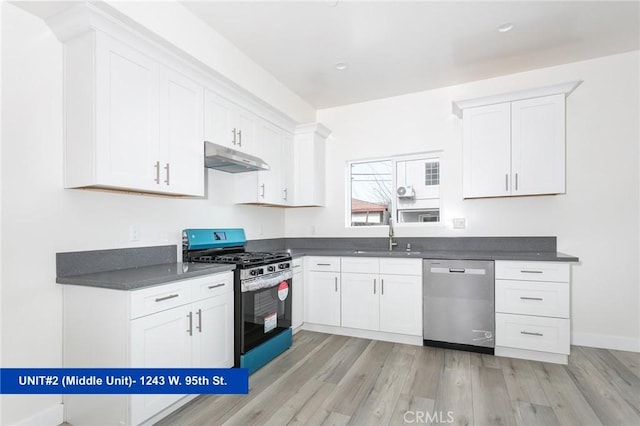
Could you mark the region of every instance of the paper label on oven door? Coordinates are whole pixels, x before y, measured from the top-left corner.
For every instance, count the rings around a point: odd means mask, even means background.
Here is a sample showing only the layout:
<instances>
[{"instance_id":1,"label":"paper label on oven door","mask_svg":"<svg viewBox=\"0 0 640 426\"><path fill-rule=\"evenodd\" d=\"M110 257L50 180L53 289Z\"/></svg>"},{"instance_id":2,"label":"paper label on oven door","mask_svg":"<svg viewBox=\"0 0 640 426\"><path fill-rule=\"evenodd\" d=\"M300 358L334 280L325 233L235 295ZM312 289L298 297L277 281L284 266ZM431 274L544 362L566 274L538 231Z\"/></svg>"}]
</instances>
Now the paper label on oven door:
<instances>
[{"instance_id":1,"label":"paper label on oven door","mask_svg":"<svg viewBox=\"0 0 640 426\"><path fill-rule=\"evenodd\" d=\"M288 295L289 291L289 286L287 282L283 281L279 284L278 289L278 296L279 300L284 301L285 301Z\"/></svg>"},{"instance_id":2,"label":"paper label on oven door","mask_svg":"<svg viewBox=\"0 0 640 426\"><path fill-rule=\"evenodd\" d=\"M264 332L266 333L277 328L277 312L268 315L264 317Z\"/></svg>"}]
</instances>

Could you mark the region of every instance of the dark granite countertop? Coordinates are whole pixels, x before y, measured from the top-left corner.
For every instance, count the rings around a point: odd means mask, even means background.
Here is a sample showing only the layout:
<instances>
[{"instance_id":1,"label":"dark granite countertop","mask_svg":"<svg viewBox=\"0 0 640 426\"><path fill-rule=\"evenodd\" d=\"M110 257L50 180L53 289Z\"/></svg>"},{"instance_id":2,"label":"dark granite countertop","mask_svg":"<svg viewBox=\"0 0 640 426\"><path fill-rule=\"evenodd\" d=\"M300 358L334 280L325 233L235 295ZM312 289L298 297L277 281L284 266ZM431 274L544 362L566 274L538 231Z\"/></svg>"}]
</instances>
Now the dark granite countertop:
<instances>
[{"instance_id":1,"label":"dark granite countertop","mask_svg":"<svg viewBox=\"0 0 640 426\"><path fill-rule=\"evenodd\" d=\"M511 251L507 252L499 251L438 251L434 250L418 251L408 251L396 250L392 251L376 250L352 250L330 249L291 249L290 251L293 257L312 256L369 257L412 258L423 259L453 259L476 260L498 260L531 261L570 262L578 262L579 258L559 252L517 252Z\"/></svg>"},{"instance_id":2,"label":"dark granite countertop","mask_svg":"<svg viewBox=\"0 0 640 426\"><path fill-rule=\"evenodd\" d=\"M233 270L236 265L222 264L190 263L166 263L162 264L82 274L57 277L56 282L60 284L75 285L106 288L117 290L135 290L147 287L165 284L175 281L218 273Z\"/></svg>"}]
</instances>

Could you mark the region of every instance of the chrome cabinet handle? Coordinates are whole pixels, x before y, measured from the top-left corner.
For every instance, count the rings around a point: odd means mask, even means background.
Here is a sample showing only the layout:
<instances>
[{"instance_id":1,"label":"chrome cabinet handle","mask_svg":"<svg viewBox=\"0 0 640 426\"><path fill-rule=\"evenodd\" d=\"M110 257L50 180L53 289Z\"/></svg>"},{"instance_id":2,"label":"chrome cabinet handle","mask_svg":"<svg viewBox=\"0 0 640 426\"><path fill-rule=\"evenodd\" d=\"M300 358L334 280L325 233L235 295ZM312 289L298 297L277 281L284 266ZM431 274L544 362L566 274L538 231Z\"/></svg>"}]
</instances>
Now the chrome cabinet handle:
<instances>
[{"instance_id":1,"label":"chrome cabinet handle","mask_svg":"<svg viewBox=\"0 0 640 426\"><path fill-rule=\"evenodd\" d=\"M236 127L235 129L234 127L232 131L233 137L232 143L235 145L237 144L236 139L237 135L236 131Z\"/></svg>"},{"instance_id":2,"label":"chrome cabinet handle","mask_svg":"<svg viewBox=\"0 0 640 426\"><path fill-rule=\"evenodd\" d=\"M384 295L384 279L381 279L381 295Z\"/></svg>"},{"instance_id":3,"label":"chrome cabinet handle","mask_svg":"<svg viewBox=\"0 0 640 426\"><path fill-rule=\"evenodd\" d=\"M221 284L212 285L208 286L208 289L212 289L221 287L225 285L225 283L219 283Z\"/></svg>"},{"instance_id":4,"label":"chrome cabinet handle","mask_svg":"<svg viewBox=\"0 0 640 426\"><path fill-rule=\"evenodd\" d=\"M516 173L515 176L515 189L517 192L518 188L518 173Z\"/></svg>"},{"instance_id":5,"label":"chrome cabinet handle","mask_svg":"<svg viewBox=\"0 0 640 426\"><path fill-rule=\"evenodd\" d=\"M338 279L339 278L335 277L335 292L339 291L338 290Z\"/></svg>"},{"instance_id":6,"label":"chrome cabinet handle","mask_svg":"<svg viewBox=\"0 0 640 426\"><path fill-rule=\"evenodd\" d=\"M167 300L179 297L179 294L172 294L164 297L156 298L155 301L156 302L166 301Z\"/></svg>"},{"instance_id":7,"label":"chrome cabinet handle","mask_svg":"<svg viewBox=\"0 0 640 426\"><path fill-rule=\"evenodd\" d=\"M508 191L508 174L505 174L505 191Z\"/></svg>"},{"instance_id":8,"label":"chrome cabinet handle","mask_svg":"<svg viewBox=\"0 0 640 426\"><path fill-rule=\"evenodd\" d=\"M284 190L284 198L283 196L284 201L288 201L288 190L286 187Z\"/></svg>"},{"instance_id":9,"label":"chrome cabinet handle","mask_svg":"<svg viewBox=\"0 0 640 426\"><path fill-rule=\"evenodd\" d=\"M193 323L193 317L192 312L188 312L190 313L186 316L189 320L189 327L187 331L189 333L189 337L193 335L193 327L192 329Z\"/></svg>"},{"instance_id":10,"label":"chrome cabinet handle","mask_svg":"<svg viewBox=\"0 0 640 426\"><path fill-rule=\"evenodd\" d=\"M539 274L542 274L543 272L544 271L534 270L520 270L521 273Z\"/></svg>"},{"instance_id":11,"label":"chrome cabinet handle","mask_svg":"<svg viewBox=\"0 0 640 426\"><path fill-rule=\"evenodd\" d=\"M542 301L543 299L544 298L534 297L520 297L520 299L525 300L529 300Z\"/></svg>"},{"instance_id":12,"label":"chrome cabinet handle","mask_svg":"<svg viewBox=\"0 0 640 426\"><path fill-rule=\"evenodd\" d=\"M198 314L198 324L197 328L200 333L202 333L202 309L198 309L197 316Z\"/></svg>"},{"instance_id":13,"label":"chrome cabinet handle","mask_svg":"<svg viewBox=\"0 0 640 426\"><path fill-rule=\"evenodd\" d=\"M154 180L158 185L160 182L160 162L158 161L157 160L154 166L156 169L156 177Z\"/></svg>"},{"instance_id":14,"label":"chrome cabinet handle","mask_svg":"<svg viewBox=\"0 0 640 426\"><path fill-rule=\"evenodd\" d=\"M164 181L168 187L170 184L170 164L168 163L165 164L167 165L163 168L166 170L166 180Z\"/></svg>"},{"instance_id":15,"label":"chrome cabinet handle","mask_svg":"<svg viewBox=\"0 0 640 426\"><path fill-rule=\"evenodd\" d=\"M242 131L240 130L238 130L238 146L242 147Z\"/></svg>"},{"instance_id":16,"label":"chrome cabinet handle","mask_svg":"<svg viewBox=\"0 0 640 426\"><path fill-rule=\"evenodd\" d=\"M374 279L373 282L373 293L375 296L376 292L376 279Z\"/></svg>"},{"instance_id":17,"label":"chrome cabinet handle","mask_svg":"<svg viewBox=\"0 0 640 426\"><path fill-rule=\"evenodd\" d=\"M317 263L317 266L330 266L330 263Z\"/></svg>"},{"instance_id":18,"label":"chrome cabinet handle","mask_svg":"<svg viewBox=\"0 0 640 426\"><path fill-rule=\"evenodd\" d=\"M524 335L539 336L543 336L543 334L541 333L533 332L521 331L520 333Z\"/></svg>"},{"instance_id":19,"label":"chrome cabinet handle","mask_svg":"<svg viewBox=\"0 0 640 426\"><path fill-rule=\"evenodd\" d=\"M264 183L260 185L260 186L262 190L262 192L260 196L263 198L265 197L265 185Z\"/></svg>"}]
</instances>

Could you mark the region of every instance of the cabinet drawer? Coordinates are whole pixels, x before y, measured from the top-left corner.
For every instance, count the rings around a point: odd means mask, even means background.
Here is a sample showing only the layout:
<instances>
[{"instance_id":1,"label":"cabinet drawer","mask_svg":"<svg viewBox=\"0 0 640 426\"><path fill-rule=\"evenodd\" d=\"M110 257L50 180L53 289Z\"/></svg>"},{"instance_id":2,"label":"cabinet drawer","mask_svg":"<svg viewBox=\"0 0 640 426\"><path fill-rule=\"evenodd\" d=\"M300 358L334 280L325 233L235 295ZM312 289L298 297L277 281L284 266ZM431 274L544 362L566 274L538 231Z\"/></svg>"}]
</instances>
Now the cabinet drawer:
<instances>
[{"instance_id":1,"label":"cabinet drawer","mask_svg":"<svg viewBox=\"0 0 640 426\"><path fill-rule=\"evenodd\" d=\"M379 258L361 257L342 257L341 260L341 271L349 273L367 273L378 274L379 270Z\"/></svg>"},{"instance_id":2,"label":"cabinet drawer","mask_svg":"<svg viewBox=\"0 0 640 426\"><path fill-rule=\"evenodd\" d=\"M210 297L216 296L233 291L233 272L228 272L212 275L191 280L192 290L192 300L195 301Z\"/></svg>"},{"instance_id":3,"label":"cabinet drawer","mask_svg":"<svg viewBox=\"0 0 640 426\"><path fill-rule=\"evenodd\" d=\"M569 318L569 308L570 304L569 295L569 283L553 283L530 281L500 280L496 280L495 294L496 312L529 315L533 315L564 318Z\"/></svg>"},{"instance_id":4,"label":"cabinet drawer","mask_svg":"<svg viewBox=\"0 0 640 426\"><path fill-rule=\"evenodd\" d=\"M340 272L340 257L307 257L306 261L308 266L308 271L325 271Z\"/></svg>"},{"instance_id":5,"label":"cabinet drawer","mask_svg":"<svg viewBox=\"0 0 640 426\"><path fill-rule=\"evenodd\" d=\"M565 319L520 315L496 313L496 346L500 346L530 350L565 354L569 355L570 342L569 319Z\"/></svg>"},{"instance_id":6,"label":"cabinet drawer","mask_svg":"<svg viewBox=\"0 0 640 426\"><path fill-rule=\"evenodd\" d=\"M495 261L495 279L508 279L530 281L563 282L570 282L570 266L568 263L546 262L531 262Z\"/></svg>"},{"instance_id":7,"label":"cabinet drawer","mask_svg":"<svg viewBox=\"0 0 640 426\"><path fill-rule=\"evenodd\" d=\"M189 303L191 302L191 280L186 280L168 284L147 288L131 292L130 298L131 304L131 319L140 317Z\"/></svg>"},{"instance_id":8,"label":"cabinet drawer","mask_svg":"<svg viewBox=\"0 0 640 426\"><path fill-rule=\"evenodd\" d=\"M422 259L392 259L382 258L380 261L380 274L409 275L422 276Z\"/></svg>"}]
</instances>

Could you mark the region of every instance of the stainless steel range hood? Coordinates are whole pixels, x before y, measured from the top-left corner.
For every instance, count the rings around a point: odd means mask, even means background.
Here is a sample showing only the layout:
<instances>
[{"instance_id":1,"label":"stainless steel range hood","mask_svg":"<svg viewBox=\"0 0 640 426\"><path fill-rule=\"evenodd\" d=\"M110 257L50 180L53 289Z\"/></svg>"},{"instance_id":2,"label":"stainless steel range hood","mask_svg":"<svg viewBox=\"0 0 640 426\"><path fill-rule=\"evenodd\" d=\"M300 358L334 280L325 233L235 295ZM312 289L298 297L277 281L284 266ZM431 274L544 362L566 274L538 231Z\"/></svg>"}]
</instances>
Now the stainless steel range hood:
<instances>
[{"instance_id":1,"label":"stainless steel range hood","mask_svg":"<svg viewBox=\"0 0 640 426\"><path fill-rule=\"evenodd\" d=\"M241 173L245 172L270 170L270 166L261 159L236 150L219 145L211 142L205 141L205 167L230 173Z\"/></svg>"}]
</instances>

